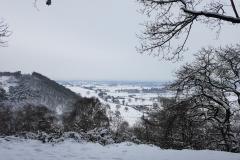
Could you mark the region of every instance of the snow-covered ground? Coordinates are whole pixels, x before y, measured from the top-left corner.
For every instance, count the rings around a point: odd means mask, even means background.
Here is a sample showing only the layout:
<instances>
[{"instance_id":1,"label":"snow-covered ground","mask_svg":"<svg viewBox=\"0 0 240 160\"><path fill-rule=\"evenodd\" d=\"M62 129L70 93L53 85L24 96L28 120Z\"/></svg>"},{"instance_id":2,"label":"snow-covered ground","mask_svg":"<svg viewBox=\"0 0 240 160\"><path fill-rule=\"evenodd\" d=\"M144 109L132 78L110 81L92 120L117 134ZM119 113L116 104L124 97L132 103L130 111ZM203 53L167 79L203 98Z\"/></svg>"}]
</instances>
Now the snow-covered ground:
<instances>
[{"instance_id":1,"label":"snow-covered ground","mask_svg":"<svg viewBox=\"0 0 240 160\"><path fill-rule=\"evenodd\" d=\"M99 99L103 104L107 104L110 108L110 110L114 113L117 111L119 111L123 120L128 122L130 126L134 125L142 116L147 111L153 108L153 105L157 103L160 108L160 104L158 101L159 97L172 97L173 93L161 91L165 86L167 82L138 82L104 81L62 81L58 82L73 91L79 94L83 97L95 97ZM148 90L148 92L144 92L143 90Z\"/></svg>"},{"instance_id":2,"label":"snow-covered ground","mask_svg":"<svg viewBox=\"0 0 240 160\"><path fill-rule=\"evenodd\" d=\"M42 143L36 140L20 140L18 139L7 141L0 137L0 160L240 160L240 154L238 154L223 152L203 150L204 151L184 150L162 150L158 147L147 145L138 145L126 142L125 143L103 146L99 144L86 142L80 143L74 142L70 140L67 140L61 143L55 144L46 143Z\"/></svg>"},{"instance_id":3,"label":"snow-covered ground","mask_svg":"<svg viewBox=\"0 0 240 160\"><path fill-rule=\"evenodd\" d=\"M121 113L121 118L122 116L123 120L128 122L130 126L132 126L140 119L143 114L140 112L131 107L130 107L122 105L119 105L122 107L118 108L116 106L118 105L113 103L107 102L100 97L99 97L97 93L96 93L92 90L90 90L83 88L79 86L66 86L66 87L79 94L83 97L89 97L87 98L94 97L98 98L101 102L102 104L109 105L110 109L113 113L117 110ZM126 107L127 107L127 111L126 108Z\"/></svg>"}]
</instances>

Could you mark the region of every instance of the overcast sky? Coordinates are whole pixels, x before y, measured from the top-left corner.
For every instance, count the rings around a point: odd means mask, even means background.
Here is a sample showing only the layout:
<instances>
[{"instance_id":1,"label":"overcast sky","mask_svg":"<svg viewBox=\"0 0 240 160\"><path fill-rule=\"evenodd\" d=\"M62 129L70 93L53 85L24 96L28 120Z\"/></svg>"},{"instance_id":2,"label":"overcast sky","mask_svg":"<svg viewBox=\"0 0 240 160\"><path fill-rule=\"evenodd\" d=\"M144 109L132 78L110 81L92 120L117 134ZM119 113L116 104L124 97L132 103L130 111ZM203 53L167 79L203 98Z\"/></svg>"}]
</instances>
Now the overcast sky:
<instances>
[{"instance_id":1,"label":"overcast sky","mask_svg":"<svg viewBox=\"0 0 240 160\"><path fill-rule=\"evenodd\" d=\"M8 48L0 48L0 71L15 71L20 70L24 73L39 72L53 79L60 80L86 79L91 80L172 80L174 72L182 62L178 63L163 62L153 57L137 53L135 48L139 43L136 34L140 32L142 28L140 24L144 21L145 17L138 13L139 4L134 0L53 0L53 5L49 7L45 6L43 0L39 0L38 4L39 12L33 5L34 0L0 0L0 17L8 23L13 33L9 40ZM191 35L188 43L189 51L185 57L185 61L189 61L192 57L190 52L195 52L203 46L224 44L239 43L240 39L240 26L223 26L221 37L217 40L212 31L204 27L206 26L195 27Z\"/></svg>"}]
</instances>

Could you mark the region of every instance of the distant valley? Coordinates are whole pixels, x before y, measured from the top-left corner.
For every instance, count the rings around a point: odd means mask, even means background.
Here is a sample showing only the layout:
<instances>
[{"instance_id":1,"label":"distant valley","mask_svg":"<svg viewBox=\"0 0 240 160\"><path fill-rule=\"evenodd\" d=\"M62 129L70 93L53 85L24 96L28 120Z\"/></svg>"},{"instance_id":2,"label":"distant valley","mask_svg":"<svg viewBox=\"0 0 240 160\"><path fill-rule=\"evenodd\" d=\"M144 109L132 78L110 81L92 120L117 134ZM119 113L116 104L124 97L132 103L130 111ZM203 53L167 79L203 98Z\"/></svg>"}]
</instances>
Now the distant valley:
<instances>
[{"instance_id":1,"label":"distant valley","mask_svg":"<svg viewBox=\"0 0 240 160\"><path fill-rule=\"evenodd\" d=\"M145 81L147 82L141 81L90 81L76 80L74 81L58 81L58 83L73 91L77 93L83 97L95 97L99 99L104 104L108 106L113 113L119 111L124 120L128 122L131 125L135 124L143 115L148 113L155 109L159 109L161 106L161 100L164 96L169 98L174 96L174 93L167 89L167 84L170 82L165 81L153 82Z\"/></svg>"}]
</instances>

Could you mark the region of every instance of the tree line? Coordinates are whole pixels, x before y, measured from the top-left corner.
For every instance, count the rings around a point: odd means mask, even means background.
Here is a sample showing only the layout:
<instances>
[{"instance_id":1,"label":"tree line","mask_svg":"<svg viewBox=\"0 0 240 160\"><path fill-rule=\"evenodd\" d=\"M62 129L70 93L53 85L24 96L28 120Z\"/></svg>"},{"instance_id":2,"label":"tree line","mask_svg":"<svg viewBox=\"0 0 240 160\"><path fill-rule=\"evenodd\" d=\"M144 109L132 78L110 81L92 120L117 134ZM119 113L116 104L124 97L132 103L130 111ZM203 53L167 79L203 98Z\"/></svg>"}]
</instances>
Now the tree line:
<instances>
[{"instance_id":1,"label":"tree line","mask_svg":"<svg viewBox=\"0 0 240 160\"><path fill-rule=\"evenodd\" d=\"M165 99L162 104L163 109L151 112L148 116L142 117L142 121L136 129L141 130L136 133L140 139L143 139L147 142L153 143L164 148L171 148L182 149L186 148L199 149L214 149L235 152L240 152L240 130L239 126L240 122L240 45L227 47L215 49L213 48L202 49L196 56L195 61L189 64L184 65L177 71L176 75L177 79L168 87L177 93L174 99Z\"/></svg>"}]
</instances>

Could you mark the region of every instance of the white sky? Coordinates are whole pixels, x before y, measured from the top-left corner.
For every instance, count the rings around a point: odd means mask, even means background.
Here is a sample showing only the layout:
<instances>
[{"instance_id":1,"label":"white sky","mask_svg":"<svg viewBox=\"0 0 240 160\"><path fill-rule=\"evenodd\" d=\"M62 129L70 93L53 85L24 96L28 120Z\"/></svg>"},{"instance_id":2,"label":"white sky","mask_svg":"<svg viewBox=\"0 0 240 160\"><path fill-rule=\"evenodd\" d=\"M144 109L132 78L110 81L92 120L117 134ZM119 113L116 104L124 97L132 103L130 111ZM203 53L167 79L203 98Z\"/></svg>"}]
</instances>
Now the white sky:
<instances>
[{"instance_id":1,"label":"white sky","mask_svg":"<svg viewBox=\"0 0 240 160\"><path fill-rule=\"evenodd\" d=\"M15 71L20 70L25 73L30 73L33 71L39 72L53 79L65 79L114 80L169 80L173 78L174 72L182 62L177 64L176 63L164 62L150 56L137 54L135 47L139 44L136 34L140 32L142 28L139 24L144 22L144 16L137 12L139 5L135 0L60 0L53 0L53 5L49 7L45 6L44 1L39 0L38 5L39 11L33 7L34 0L0 0L0 18L4 19L9 25L13 33L9 40L9 45L5 48L0 48L0 71ZM189 52L185 54L185 61L189 61L192 57L190 53L194 53L204 46L213 45L217 46L226 44L239 43L240 39L240 25L231 26L226 24L222 29L222 34L217 41L214 32L208 29L204 26L195 27L188 42Z\"/></svg>"}]
</instances>

